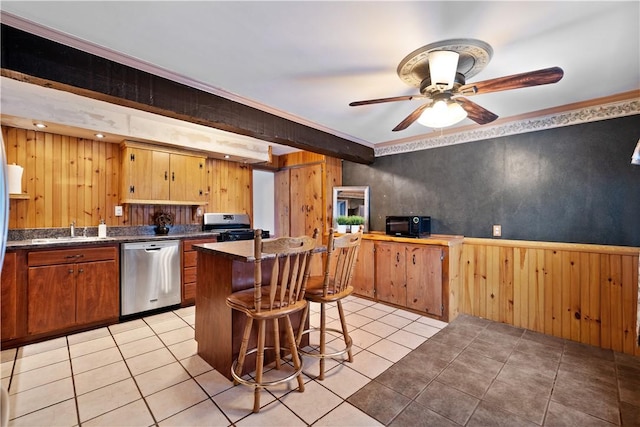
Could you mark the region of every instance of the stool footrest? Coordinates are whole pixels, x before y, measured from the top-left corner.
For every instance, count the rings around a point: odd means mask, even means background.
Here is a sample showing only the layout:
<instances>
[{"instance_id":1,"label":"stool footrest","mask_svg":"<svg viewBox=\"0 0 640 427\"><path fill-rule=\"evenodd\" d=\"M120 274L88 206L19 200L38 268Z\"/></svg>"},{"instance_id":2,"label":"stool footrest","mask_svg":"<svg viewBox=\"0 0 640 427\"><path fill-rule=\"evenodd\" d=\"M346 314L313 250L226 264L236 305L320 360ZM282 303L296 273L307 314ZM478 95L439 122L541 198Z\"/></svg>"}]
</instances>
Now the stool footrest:
<instances>
[{"instance_id":1,"label":"stool footrest","mask_svg":"<svg viewBox=\"0 0 640 427\"><path fill-rule=\"evenodd\" d=\"M322 354L318 352L310 352L305 350L301 348L298 348L298 352L306 356L318 358L322 359L327 358L334 358L348 353L351 349L352 345L352 341L351 337L348 337L348 342L344 348L335 352ZM312 332L319 332L321 328L312 327L308 329L303 331L301 335L308 334ZM343 335L343 331L331 328L325 328L325 332L333 332L340 335L342 337Z\"/></svg>"},{"instance_id":2,"label":"stool footrest","mask_svg":"<svg viewBox=\"0 0 640 427\"><path fill-rule=\"evenodd\" d=\"M281 384L290 381L294 379L302 372L303 366L303 361L300 357L300 368L296 370L291 374L284 378L267 382L258 383L252 380L248 380L241 377L235 372L238 361L237 359L234 360L231 367L231 374L235 381L241 384L255 388L269 387L275 385ZM257 347L246 352L246 356L257 352ZM265 350L275 350L275 347L271 346L272 347L264 347ZM280 347L280 350L283 351L289 350L289 347Z\"/></svg>"}]
</instances>

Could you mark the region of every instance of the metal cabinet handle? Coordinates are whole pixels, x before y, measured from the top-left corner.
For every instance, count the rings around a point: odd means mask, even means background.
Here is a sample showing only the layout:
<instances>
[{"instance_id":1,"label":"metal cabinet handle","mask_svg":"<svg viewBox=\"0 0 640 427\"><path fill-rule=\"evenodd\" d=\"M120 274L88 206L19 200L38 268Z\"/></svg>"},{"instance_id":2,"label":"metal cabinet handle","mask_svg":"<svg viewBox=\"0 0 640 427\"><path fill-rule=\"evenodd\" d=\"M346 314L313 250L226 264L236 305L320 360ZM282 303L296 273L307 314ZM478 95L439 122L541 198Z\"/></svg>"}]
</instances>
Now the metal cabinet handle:
<instances>
[{"instance_id":1,"label":"metal cabinet handle","mask_svg":"<svg viewBox=\"0 0 640 427\"><path fill-rule=\"evenodd\" d=\"M164 176L165 181L168 180L168 171L165 171Z\"/></svg>"},{"instance_id":2,"label":"metal cabinet handle","mask_svg":"<svg viewBox=\"0 0 640 427\"><path fill-rule=\"evenodd\" d=\"M81 268L77 271L80 273L83 273L84 270Z\"/></svg>"},{"instance_id":3,"label":"metal cabinet handle","mask_svg":"<svg viewBox=\"0 0 640 427\"><path fill-rule=\"evenodd\" d=\"M414 253L412 257L413 265L417 264L416 263L416 256Z\"/></svg>"},{"instance_id":4,"label":"metal cabinet handle","mask_svg":"<svg viewBox=\"0 0 640 427\"><path fill-rule=\"evenodd\" d=\"M172 172L172 181L175 181L175 172Z\"/></svg>"},{"instance_id":5,"label":"metal cabinet handle","mask_svg":"<svg viewBox=\"0 0 640 427\"><path fill-rule=\"evenodd\" d=\"M399 262L400 261L399 258L399 252L397 252L396 257L396 261Z\"/></svg>"},{"instance_id":6,"label":"metal cabinet handle","mask_svg":"<svg viewBox=\"0 0 640 427\"><path fill-rule=\"evenodd\" d=\"M75 271L73 269L69 269L68 271L69 273L73 273Z\"/></svg>"}]
</instances>

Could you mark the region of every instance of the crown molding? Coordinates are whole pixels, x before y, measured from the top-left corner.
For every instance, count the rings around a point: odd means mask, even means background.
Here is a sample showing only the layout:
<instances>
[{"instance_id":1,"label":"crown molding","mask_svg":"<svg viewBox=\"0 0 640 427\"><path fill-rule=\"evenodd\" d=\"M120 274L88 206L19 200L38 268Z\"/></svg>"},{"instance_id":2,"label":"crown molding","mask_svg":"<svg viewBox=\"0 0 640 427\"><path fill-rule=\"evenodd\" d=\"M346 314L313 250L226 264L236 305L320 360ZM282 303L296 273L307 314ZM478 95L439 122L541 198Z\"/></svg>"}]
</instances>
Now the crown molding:
<instances>
[{"instance_id":1,"label":"crown molding","mask_svg":"<svg viewBox=\"0 0 640 427\"><path fill-rule=\"evenodd\" d=\"M374 156L378 157L442 147L476 141L568 126L640 114L640 99L636 90L615 96L606 98L615 100L597 105L584 106L580 108L564 109L566 111L546 113L542 112L532 113L523 118L512 118L499 121L494 125L472 126L466 130L456 132L455 130L440 134L435 132L433 136L424 136L414 140L390 142L383 145L379 145L374 148Z\"/></svg>"}]
</instances>

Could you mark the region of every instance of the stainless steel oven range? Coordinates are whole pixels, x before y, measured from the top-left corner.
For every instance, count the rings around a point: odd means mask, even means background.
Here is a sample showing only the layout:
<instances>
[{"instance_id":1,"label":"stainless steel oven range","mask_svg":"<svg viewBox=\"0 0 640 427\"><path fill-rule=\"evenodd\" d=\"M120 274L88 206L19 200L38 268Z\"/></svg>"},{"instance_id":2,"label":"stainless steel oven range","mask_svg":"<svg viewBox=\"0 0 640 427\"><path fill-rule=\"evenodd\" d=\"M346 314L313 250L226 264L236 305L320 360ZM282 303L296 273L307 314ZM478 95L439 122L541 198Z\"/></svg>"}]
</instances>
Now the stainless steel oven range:
<instances>
[{"instance_id":1,"label":"stainless steel oven range","mask_svg":"<svg viewBox=\"0 0 640 427\"><path fill-rule=\"evenodd\" d=\"M205 213L203 219L203 231L219 233L218 237L218 241L253 240L255 231L251 228L250 216L246 214L226 213ZM270 238L269 231L263 229L262 238Z\"/></svg>"}]
</instances>

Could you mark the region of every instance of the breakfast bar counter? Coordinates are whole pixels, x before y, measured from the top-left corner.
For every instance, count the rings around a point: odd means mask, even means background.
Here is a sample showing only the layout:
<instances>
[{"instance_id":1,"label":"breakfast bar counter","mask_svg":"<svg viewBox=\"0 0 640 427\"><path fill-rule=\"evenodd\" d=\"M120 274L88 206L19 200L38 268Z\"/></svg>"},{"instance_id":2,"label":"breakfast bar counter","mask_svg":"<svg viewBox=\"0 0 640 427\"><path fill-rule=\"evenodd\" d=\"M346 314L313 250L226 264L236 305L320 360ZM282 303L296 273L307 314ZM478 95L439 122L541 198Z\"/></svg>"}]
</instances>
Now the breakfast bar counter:
<instances>
[{"instance_id":1,"label":"breakfast bar counter","mask_svg":"<svg viewBox=\"0 0 640 427\"><path fill-rule=\"evenodd\" d=\"M193 245L198 253L198 266L196 292L196 300L195 338L198 344L198 354L217 371L231 380L231 365L239 352L245 320L244 314L233 310L226 305L226 299L232 292L252 288L254 284L254 240L223 242ZM263 267L263 283L268 283L270 270L269 266L275 259L273 255L264 254L262 259ZM290 316L294 329L300 322L301 313ZM249 348L255 347L255 330L249 342ZM244 367L255 366L249 355ZM323 252L327 249L319 245L314 252ZM268 352L264 356L273 359L273 355Z\"/></svg>"}]
</instances>

